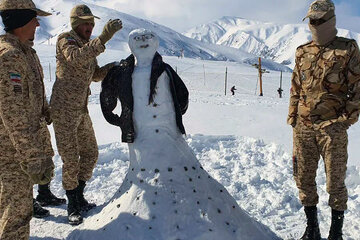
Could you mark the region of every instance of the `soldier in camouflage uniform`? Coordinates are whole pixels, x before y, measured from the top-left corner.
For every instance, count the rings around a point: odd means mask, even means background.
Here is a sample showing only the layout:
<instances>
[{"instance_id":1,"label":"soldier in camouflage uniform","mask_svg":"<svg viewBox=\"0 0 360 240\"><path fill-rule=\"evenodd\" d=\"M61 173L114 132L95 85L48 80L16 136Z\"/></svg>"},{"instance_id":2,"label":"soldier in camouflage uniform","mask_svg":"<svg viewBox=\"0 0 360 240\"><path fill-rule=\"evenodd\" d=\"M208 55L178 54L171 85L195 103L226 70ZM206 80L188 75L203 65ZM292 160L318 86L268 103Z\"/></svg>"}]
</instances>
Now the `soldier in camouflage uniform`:
<instances>
[{"instance_id":1,"label":"soldier in camouflage uniform","mask_svg":"<svg viewBox=\"0 0 360 240\"><path fill-rule=\"evenodd\" d=\"M331 227L328 239L335 240L342 239L342 229L344 212L347 208L347 190L345 185L346 167L348 158L347 149L348 140L347 129L358 120L360 104L360 53L355 40L337 37L335 10L332 0L318 0L312 3L306 17L310 19L309 26L313 37L312 41L299 47L296 52L296 63L291 84L291 93L288 120L287 121L293 128L294 153L293 158L294 177L299 191L299 196L305 210L307 218L307 227L302 239L321 239L317 217L317 209L318 197L315 178L320 156L323 158L325 165L327 188L329 195L329 204L332 209L332 218Z\"/></svg>"},{"instance_id":2,"label":"soldier in camouflage uniform","mask_svg":"<svg viewBox=\"0 0 360 240\"><path fill-rule=\"evenodd\" d=\"M115 33L122 28L122 24L120 20L110 20L105 26L102 33L97 38L90 40L96 17L86 5L79 5L72 8L70 16L72 31L61 34L58 38L56 49L57 66L56 75L56 81L53 87L51 99L52 116L58 150L63 162L63 186L69 201L68 206L68 215L69 223L75 225L82 223L81 211L86 211L96 206L88 203L83 194L86 182L90 179L98 157L98 148L92 124L87 107L90 91L89 87L92 81L101 81L116 63L111 63L100 68L97 63L96 57L105 50L105 43L110 40Z\"/></svg>"},{"instance_id":3,"label":"soldier in camouflage uniform","mask_svg":"<svg viewBox=\"0 0 360 240\"><path fill-rule=\"evenodd\" d=\"M34 49L28 44L34 40L35 29L39 26L36 16L47 16L52 14L37 9L31 0L0 0L0 12L7 34L0 36L0 240L19 240L29 239L29 223L32 217L33 203L33 184L44 184L49 183L53 175L54 166L52 160L53 152L50 141L50 136L45 119L48 114L48 108L43 81L43 74L41 65Z\"/></svg>"}]
</instances>

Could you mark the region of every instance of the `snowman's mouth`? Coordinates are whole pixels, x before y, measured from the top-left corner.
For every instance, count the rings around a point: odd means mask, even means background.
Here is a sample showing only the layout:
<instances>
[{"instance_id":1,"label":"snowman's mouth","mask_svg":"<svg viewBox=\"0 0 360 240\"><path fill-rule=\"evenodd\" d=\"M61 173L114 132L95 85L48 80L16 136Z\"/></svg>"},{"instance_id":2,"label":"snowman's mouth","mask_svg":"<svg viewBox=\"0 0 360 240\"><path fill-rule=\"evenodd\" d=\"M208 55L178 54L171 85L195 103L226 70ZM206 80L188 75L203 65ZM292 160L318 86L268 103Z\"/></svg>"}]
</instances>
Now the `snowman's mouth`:
<instances>
[{"instance_id":1,"label":"snowman's mouth","mask_svg":"<svg viewBox=\"0 0 360 240\"><path fill-rule=\"evenodd\" d=\"M149 44L145 44L147 45L141 45L140 48L145 48L149 47Z\"/></svg>"}]
</instances>

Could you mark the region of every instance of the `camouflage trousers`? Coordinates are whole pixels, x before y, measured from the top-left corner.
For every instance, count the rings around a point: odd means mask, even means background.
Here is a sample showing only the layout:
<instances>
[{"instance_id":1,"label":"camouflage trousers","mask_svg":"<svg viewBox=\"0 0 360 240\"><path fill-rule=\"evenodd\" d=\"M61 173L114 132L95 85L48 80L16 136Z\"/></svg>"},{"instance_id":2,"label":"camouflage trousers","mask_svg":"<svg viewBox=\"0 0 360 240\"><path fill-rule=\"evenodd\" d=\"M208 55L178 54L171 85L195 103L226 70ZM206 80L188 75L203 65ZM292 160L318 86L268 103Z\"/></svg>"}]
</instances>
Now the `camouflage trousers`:
<instances>
[{"instance_id":1,"label":"camouflage trousers","mask_svg":"<svg viewBox=\"0 0 360 240\"><path fill-rule=\"evenodd\" d=\"M0 240L25 240L29 239L30 229L30 221L32 217L33 205L33 185L31 182L29 177L21 170L20 166L15 159L4 159L0 158Z\"/></svg>"},{"instance_id":2,"label":"camouflage trousers","mask_svg":"<svg viewBox=\"0 0 360 240\"><path fill-rule=\"evenodd\" d=\"M77 187L79 180L86 181L90 179L97 162L98 156L98 148L94 131L90 117L88 113L84 113L71 111L66 111L62 112L56 112L52 114L54 131L55 131L56 142L59 153L63 162L62 175L62 182L64 190L71 190Z\"/></svg>"},{"instance_id":3,"label":"camouflage trousers","mask_svg":"<svg viewBox=\"0 0 360 240\"><path fill-rule=\"evenodd\" d=\"M317 193L316 179L316 174L318 166L318 162L321 156L324 161L326 176L326 188L329 195L329 206L333 209L340 211L346 210L348 197L345 182L348 155L347 150L348 140L347 131L347 127L341 123L336 123L319 130L315 130L300 123L298 123L294 129L293 134L293 143L294 147L293 160L293 171L296 184L299 190L299 196L301 203L305 206L313 206L317 205L319 197Z\"/></svg>"}]
</instances>

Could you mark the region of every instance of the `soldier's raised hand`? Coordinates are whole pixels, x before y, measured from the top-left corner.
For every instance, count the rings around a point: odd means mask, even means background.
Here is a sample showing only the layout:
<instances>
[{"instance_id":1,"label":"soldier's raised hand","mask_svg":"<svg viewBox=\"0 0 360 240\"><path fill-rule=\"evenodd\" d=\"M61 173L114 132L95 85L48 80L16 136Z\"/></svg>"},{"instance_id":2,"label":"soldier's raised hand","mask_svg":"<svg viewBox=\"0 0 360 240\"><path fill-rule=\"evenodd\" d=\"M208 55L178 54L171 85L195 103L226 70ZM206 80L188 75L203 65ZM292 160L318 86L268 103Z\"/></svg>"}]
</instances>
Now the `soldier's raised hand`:
<instances>
[{"instance_id":1,"label":"soldier's raised hand","mask_svg":"<svg viewBox=\"0 0 360 240\"><path fill-rule=\"evenodd\" d=\"M104 45L112 38L115 33L121 29L122 29L122 21L119 19L113 19L115 20L110 19L105 25L102 32L99 36L99 38L102 44Z\"/></svg>"}]
</instances>

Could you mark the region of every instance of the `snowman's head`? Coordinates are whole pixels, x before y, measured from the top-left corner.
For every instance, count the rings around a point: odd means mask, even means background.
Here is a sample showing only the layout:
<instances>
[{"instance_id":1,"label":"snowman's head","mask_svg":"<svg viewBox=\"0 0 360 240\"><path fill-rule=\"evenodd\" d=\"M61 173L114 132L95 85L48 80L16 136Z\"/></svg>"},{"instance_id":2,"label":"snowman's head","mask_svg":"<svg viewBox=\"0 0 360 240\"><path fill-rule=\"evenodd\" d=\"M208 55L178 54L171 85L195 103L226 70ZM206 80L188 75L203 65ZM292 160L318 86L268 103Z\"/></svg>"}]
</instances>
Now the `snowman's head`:
<instances>
[{"instance_id":1,"label":"snowman's head","mask_svg":"<svg viewBox=\"0 0 360 240\"><path fill-rule=\"evenodd\" d=\"M136 29L129 33L129 46L131 51L134 55L136 59L140 60L141 59L148 59L152 60L159 46L159 39L157 35L153 32L151 30L143 29Z\"/></svg>"}]
</instances>

